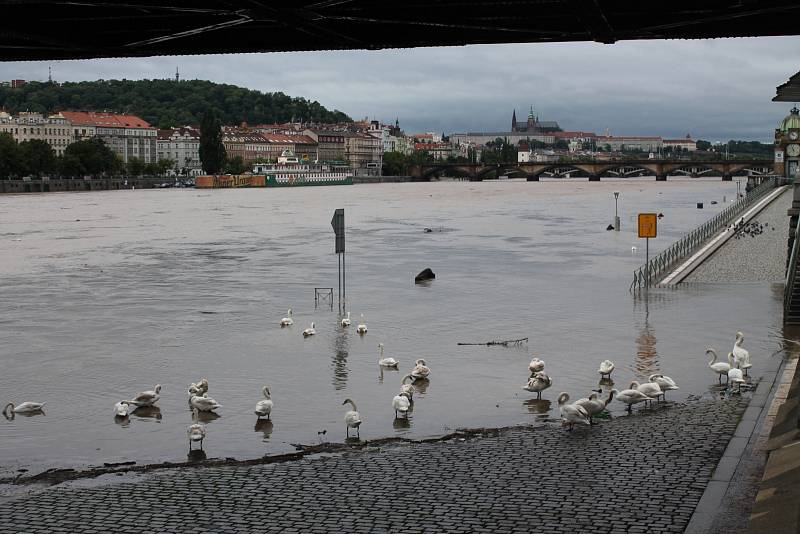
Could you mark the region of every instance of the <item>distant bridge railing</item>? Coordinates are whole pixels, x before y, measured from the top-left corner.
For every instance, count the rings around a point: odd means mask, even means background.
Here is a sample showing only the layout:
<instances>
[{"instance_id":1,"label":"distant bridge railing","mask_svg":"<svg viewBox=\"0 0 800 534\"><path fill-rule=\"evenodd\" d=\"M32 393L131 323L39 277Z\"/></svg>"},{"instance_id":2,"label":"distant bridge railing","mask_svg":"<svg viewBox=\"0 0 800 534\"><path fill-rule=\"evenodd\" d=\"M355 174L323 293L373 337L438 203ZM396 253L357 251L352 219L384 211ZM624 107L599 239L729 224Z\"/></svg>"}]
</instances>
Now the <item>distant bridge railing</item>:
<instances>
[{"instance_id":1,"label":"distant bridge railing","mask_svg":"<svg viewBox=\"0 0 800 534\"><path fill-rule=\"evenodd\" d=\"M656 284L680 262L700 248L708 239L730 224L744 211L780 184L780 178L774 176L766 179L740 199L689 233L634 271L634 278L629 291L635 291Z\"/></svg>"}]
</instances>

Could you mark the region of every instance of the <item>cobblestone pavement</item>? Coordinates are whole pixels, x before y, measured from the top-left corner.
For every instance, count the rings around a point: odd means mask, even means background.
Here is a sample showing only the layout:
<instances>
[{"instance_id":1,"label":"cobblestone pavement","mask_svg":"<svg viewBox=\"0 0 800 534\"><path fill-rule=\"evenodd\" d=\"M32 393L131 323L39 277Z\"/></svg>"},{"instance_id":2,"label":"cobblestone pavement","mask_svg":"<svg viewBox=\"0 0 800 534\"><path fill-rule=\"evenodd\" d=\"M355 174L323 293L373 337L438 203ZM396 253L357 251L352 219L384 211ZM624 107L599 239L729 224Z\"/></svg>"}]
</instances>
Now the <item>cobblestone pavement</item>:
<instances>
[{"instance_id":1,"label":"cobblestone pavement","mask_svg":"<svg viewBox=\"0 0 800 534\"><path fill-rule=\"evenodd\" d=\"M781 195L753 218L751 222L768 223L763 233L754 237L744 236L739 239L731 238L691 273L683 282L782 282L785 277L789 223L787 212L791 205L793 192L789 187Z\"/></svg>"},{"instance_id":2,"label":"cobblestone pavement","mask_svg":"<svg viewBox=\"0 0 800 534\"><path fill-rule=\"evenodd\" d=\"M705 400L640 412L569 432L555 425L504 430L497 435L442 442L392 446L318 458L264 465L165 470L142 481L90 488L56 487L0 503L0 532L311 532L542 532L588 533L593 532L683 532L747 403L745 399Z\"/></svg>"}]
</instances>

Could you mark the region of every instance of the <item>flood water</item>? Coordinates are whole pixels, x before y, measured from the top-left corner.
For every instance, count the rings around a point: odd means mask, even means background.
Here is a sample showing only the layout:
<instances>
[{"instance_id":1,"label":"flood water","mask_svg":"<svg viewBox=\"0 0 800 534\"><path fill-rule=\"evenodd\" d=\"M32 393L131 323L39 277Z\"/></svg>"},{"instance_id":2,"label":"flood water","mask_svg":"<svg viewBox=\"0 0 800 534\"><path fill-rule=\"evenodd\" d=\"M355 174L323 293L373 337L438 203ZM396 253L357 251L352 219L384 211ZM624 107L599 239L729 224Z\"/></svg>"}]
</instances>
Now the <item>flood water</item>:
<instances>
[{"instance_id":1,"label":"flood water","mask_svg":"<svg viewBox=\"0 0 800 534\"><path fill-rule=\"evenodd\" d=\"M47 401L45 415L0 420L0 475L22 468L77 467L113 462L186 461L186 428L191 422L186 391L189 384L207 376L211 395L223 405L217 418L207 421L206 451L209 457L251 458L293 450L292 444L345 440L343 399L353 398L363 417L361 438L433 436L461 427L492 427L535 422L558 416L556 397L561 390L577 398L598 387L598 363L607 357L618 365L613 377L619 390L660 370L677 381L681 389L668 395L673 401L708 393L718 378L707 368L704 347L715 346L724 357L738 329L744 330L757 377L761 362L781 356L781 291L767 284L695 286L678 290L655 290L645 299L628 293L633 270L644 261L644 243L635 236L637 211L663 212L651 253L658 251L724 207L721 199L735 197L735 182L672 180L666 183L649 180L398 184L246 190L165 190L9 195L0 197L0 336L0 402ZM354 326L342 329L336 308L315 307L314 287L337 287L337 260L330 222L334 208L345 208L347 231L347 300ZM416 395L414 410L408 421L395 421L391 403L402 377L421 356L432 369L430 384ZM158 383L163 387L157 409L116 422L112 405ZM523 389L531 353L543 358L554 384L538 403ZM275 405L271 424L257 424L253 409L263 384L270 385ZM400 362L401 371L378 371L378 342ZM458 346L457 342L480 342L529 337L523 347ZM613 190L620 190L621 233L605 231L614 213ZM413 276L427 266L437 274L432 283L414 285ZM292 306L296 325L282 330L277 323ZM358 337L354 327L363 312L369 333ZM304 339L300 332L314 321L318 335ZM624 416L624 405L613 402L612 416Z\"/></svg>"}]
</instances>

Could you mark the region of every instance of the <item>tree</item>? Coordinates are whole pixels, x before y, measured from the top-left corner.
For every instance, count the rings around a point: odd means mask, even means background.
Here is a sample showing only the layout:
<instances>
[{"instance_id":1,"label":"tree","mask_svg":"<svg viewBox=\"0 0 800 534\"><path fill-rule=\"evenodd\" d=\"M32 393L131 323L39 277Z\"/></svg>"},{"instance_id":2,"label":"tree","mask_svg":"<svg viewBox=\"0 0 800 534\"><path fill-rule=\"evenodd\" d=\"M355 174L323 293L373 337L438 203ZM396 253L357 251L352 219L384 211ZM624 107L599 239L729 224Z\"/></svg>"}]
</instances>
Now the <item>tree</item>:
<instances>
[{"instance_id":1,"label":"tree","mask_svg":"<svg viewBox=\"0 0 800 534\"><path fill-rule=\"evenodd\" d=\"M209 174L219 174L224 166L226 159L226 153L225 148L222 142L222 135L220 122L212 112L206 112L201 123L200 129L201 131L200 138L199 155L204 171Z\"/></svg>"},{"instance_id":2,"label":"tree","mask_svg":"<svg viewBox=\"0 0 800 534\"><path fill-rule=\"evenodd\" d=\"M696 142L696 146L697 150L706 151L710 149L712 145L709 141L701 140L697 140Z\"/></svg>"},{"instance_id":3,"label":"tree","mask_svg":"<svg viewBox=\"0 0 800 534\"><path fill-rule=\"evenodd\" d=\"M0 133L0 179L7 179L11 177L21 175L24 171L24 167L21 152L17 143L9 133Z\"/></svg>"},{"instance_id":4,"label":"tree","mask_svg":"<svg viewBox=\"0 0 800 534\"><path fill-rule=\"evenodd\" d=\"M230 159L226 160L225 165L225 172L228 174L242 174L248 169L242 157L238 155Z\"/></svg>"},{"instance_id":5,"label":"tree","mask_svg":"<svg viewBox=\"0 0 800 534\"><path fill-rule=\"evenodd\" d=\"M554 144L554 148L559 149L566 150L570 147L569 146L566 140L562 139L557 139Z\"/></svg>"},{"instance_id":6,"label":"tree","mask_svg":"<svg viewBox=\"0 0 800 534\"><path fill-rule=\"evenodd\" d=\"M383 158L383 169L382 174L386 176L395 176L404 175L406 172L406 167L408 164L408 159L404 154L394 151L384 153Z\"/></svg>"},{"instance_id":7,"label":"tree","mask_svg":"<svg viewBox=\"0 0 800 534\"><path fill-rule=\"evenodd\" d=\"M141 176L146 171L146 166L143 160L139 158L134 157L129 159L126 166L126 170L128 175L135 176Z\"/></svg>"},{"instance_id":8,"label":"tree","mask_svg":"<svg viewBox=\"0 0 800 534\"><path fill-rule=\"evenodd\" d=\"M174 160L167 158L166 159L162 158L163 159L159 159L154 168L154 173L161 176L166 175L167 172L175 167L176 163Z\"/></svg>"},{"instance_id":9,"label":"tree","mask_svg":"<svg viewBox=\"0 0 800 534\"><path fill-rule=\"evenodd\" d=\"M73 176L111 174L119 171L122 167L122 163L119 157L99 138L92 138L72 143L66 147L61 166L61 172L68 176Z\"/></svg>"},{"instance_id":10,"label":"tree","mask_svg":"<svg viewBox=\"0 0 800 534\"><path fill-rule=\"evenodd\" d=\"M56 168L56 160L54 152L52 148L47 142L37 139L25 141L19 144L19 150L25 174L39 176L53 172Z\"/></svg>"}]
</instances>

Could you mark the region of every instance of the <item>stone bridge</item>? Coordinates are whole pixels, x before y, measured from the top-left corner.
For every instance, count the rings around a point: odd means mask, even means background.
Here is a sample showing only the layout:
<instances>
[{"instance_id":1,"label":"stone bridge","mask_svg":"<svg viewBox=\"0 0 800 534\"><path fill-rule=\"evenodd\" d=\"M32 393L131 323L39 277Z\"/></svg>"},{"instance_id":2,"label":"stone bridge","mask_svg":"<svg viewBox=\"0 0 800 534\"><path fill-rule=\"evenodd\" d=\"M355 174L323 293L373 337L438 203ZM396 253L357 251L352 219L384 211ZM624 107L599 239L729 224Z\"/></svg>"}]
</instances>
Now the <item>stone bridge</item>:
<instances>
[{"instance_id":1,"label":"stone bridge","mask_svg":"<svg viewBox=\"0 0 800 534\"><path fill-rule=\"evenodd\" d=\"M447 175L467 176L471 182L506 175L519 177L524 176L530 181L538 181L541 176L561 177L573 174L588 177L589 181L598 181L603 177L623 177L637 175L655 176L658 181L665 181L669 175L694 176L720 175L723 181L729 181L737 174L755 175L772 174L774 162L766 159L701 161L652 159L633 160L541 162L484 164L433 163L409 166L408 174L420 181L427 181L436 176Z\"/></svg>"}]
</instances>

